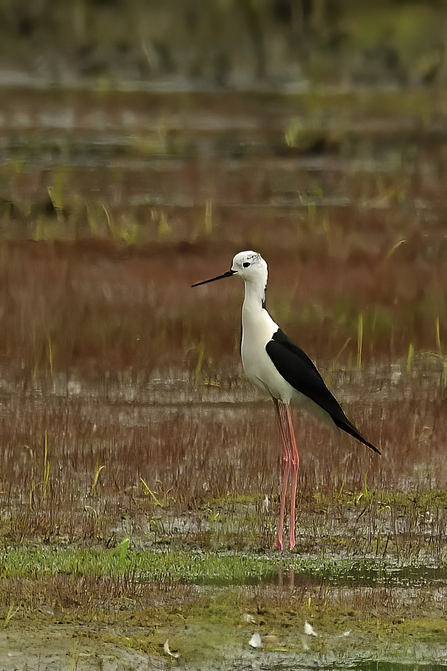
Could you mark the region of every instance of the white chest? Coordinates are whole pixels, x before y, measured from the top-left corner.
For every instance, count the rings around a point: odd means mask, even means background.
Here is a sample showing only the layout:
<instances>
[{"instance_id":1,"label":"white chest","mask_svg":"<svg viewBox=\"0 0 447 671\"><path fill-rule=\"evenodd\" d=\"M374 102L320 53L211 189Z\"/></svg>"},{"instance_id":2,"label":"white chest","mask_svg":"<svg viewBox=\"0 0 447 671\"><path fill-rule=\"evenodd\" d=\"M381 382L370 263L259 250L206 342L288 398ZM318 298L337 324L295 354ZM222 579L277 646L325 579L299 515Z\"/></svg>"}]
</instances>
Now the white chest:
<instances>
[{"instance_id":1,"label":"white chest","mask_svg":"<svg viewBox=\"0 0 447 671\"><path fill-rule=\"evenodd\" d=\"M278 326L272 319L265 309L259 308L254 310L244 304L242 314L242 331L241 354L243 366L246 375L254 384L274 397L290 403L294 394L294 388L280 375L266 351L265 346L271 339L273 334L278 330Z\"/></svg>"}]
</instances>

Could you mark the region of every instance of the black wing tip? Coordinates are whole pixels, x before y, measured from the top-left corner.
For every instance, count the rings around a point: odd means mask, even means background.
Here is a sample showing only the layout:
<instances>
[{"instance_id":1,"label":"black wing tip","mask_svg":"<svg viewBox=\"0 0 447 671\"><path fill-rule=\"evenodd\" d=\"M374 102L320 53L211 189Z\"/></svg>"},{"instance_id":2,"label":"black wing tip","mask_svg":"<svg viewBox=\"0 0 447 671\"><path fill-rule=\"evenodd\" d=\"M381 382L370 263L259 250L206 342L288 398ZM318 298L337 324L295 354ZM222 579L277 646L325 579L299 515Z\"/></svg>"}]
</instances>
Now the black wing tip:
<instances>
[{"instance_id":1,"label":"black wing tip","mask_svg":"<svg viewBox=\"0 0 447 671\"><path fill-rule=\"evenodd\" d=\"M362 441L365 445L371 449L376 453L381 456L381 451L372 444L365 440L362 440Z\"/></svg>"},{"instance_id":2,"label":"black wing tip","mask_svg":"<svg viewBox=\"0 0 447 671\"><path fill-rule=\"evenodd\" d=\"M345 422L337 421L333 416L333 420L339 428L347 433L372 450L379 455L381 455L380 450L375 446L364 438L354 426L349 421Z\"/></svg>"}]
</instances>

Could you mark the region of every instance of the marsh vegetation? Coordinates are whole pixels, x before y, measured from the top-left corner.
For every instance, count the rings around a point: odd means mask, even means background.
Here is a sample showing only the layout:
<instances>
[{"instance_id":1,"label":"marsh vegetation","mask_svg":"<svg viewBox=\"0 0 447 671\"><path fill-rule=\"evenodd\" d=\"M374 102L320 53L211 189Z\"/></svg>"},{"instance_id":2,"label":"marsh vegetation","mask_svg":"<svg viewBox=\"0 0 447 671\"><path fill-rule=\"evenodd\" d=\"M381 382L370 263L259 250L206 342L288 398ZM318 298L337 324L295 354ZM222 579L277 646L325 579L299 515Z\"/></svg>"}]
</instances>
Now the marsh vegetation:
<instances>
[{"instance_id":1,"label":"marsh vegetation","mask_svg":"<svg viewBox=\"0 0 447 671\"><path fill-rule=\"evenodd\" d=\"M288 95L256 94L150 94L11 90L4 97L0 134L3 151L0 169L0 311L2 320L0 395L1 612L4 619L3 649L17 640L17 665L24 636L36 650L35 668L48 652L35 639L36 626L58 640L75 665L81 651L93 669L94 648L134 666L173 660L163 648L165 640L187 669L224 664L240 669L262 653L267 667L385 660L440 663L445 660L447 469L445 458L447 355L445 196L447 95L441 90ZM380 459L347 437L335 436L297 414L295 420L301 457L296 554L270 552L276 525L281 465L273 409L243 378L239 360L241 286L235 281L191 292L191 283L226 270L235 252L252 247L263 254L270 266L268 306L285 331L315 358L351 418L383 452ZM248 649L252 629L260 631L264 652ZM302 634L305 620L321 637Z\"/></svg>"}]
</instances>

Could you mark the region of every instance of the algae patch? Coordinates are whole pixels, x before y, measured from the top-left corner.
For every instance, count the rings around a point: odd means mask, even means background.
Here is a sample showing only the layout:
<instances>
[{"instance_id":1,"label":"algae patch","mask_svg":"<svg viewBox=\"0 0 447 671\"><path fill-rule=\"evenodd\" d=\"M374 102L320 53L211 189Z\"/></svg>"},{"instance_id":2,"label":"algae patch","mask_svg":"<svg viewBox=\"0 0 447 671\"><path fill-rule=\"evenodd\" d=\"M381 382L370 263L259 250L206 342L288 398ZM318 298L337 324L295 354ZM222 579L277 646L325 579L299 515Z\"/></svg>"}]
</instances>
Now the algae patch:
<instances>
[{"instance_id":1,"label":"algae patch","mask_svg":"<svg viewBox=\"0 0 447 671\"><path fill-rule=\"evenodd\" d=\"M254 662L266 669L294 669L302 667L332 668L341 666L355 669L368 662L395 664L410 663L416 668L423 664L443 664L447 658L447 618L442 613L434 616L393 603L391 595L369 593L369 608L357 601L353 593L342 595L315 588L305 589L249 586L240 588L200 588L175 604L163 603L163 590L154 591L151 596L157 607L140 602L141 609L134 610L135 603L116 600L99 608L86 617L86 613L69 606L56 618L39 610L34 613L23 614L8 630L0 630L0 661L2 668L9 669L5 653L8 649L17 668L22 668L19 661L27 655L30 660L40 655L40 663L48 664L64 656L77 655L89 669L95 654L107 663L123 664L126 660L134 668L161 668L175 662L167 657L165 642L169 641L169 650L179 656L175 664L187 669L251 668ZM254 650L249 644L254 633L258 634L260 646ZM46 649L48 637L52 640L51 653Z\"/></svg>"},{"instance_id":2,"label":"algae patch","mask_svg":"<svg viewBox=\"0 0 447 671\"><path fill-rule=\"evenodd\" d=\"M303 665L324 668L343 663L353 668L367 660L440 663L447 658L447 590L444 566L399 565L391 560L301 557L273 552L262 555L237 553L136 551L126 546L126 552L92 549L39 547L3 550L1 554L2 578L0 582L1 615L5 624L12 607L14 615L0 634L0 663L9 640L23 639L23 650L36 643L37 632L51 629L67 655L67 631L76 643L76 654L89 656L94 649L101 651L113 650L116 659L140 659L181 664L183 668L242 668L256 659L266 668L296 668ZM256 632L261 645L253 649L249 644ZM164 643L169 640L168 650L180 657L167 659Z\"/></svg>"},{"instance_id":3,"label":"algae patch","mask_svg":"<svg viewBox=\"0 0 447 671\"><path fill-rule=\"evenodd\" d=\"M177 582L199 585L244 585L280 582L284 572L293 572L295 582L301 579L323 581L333 584L362 586L375 585L420 585L435 581L439 584L447 583L447 569L443 563L428 565L421 562L400 563L390 558L327 556L323 558L312 555L302 557L292 553L267 552L262 554L230 551L226 552L154 550L130 550L128 538L115 549L41 546L0 549L0 567L3 578L42 578L60 575L87 576L105 576L110 579L125 577L130 583L158 582L170 584Z\"/></svg>"}]
</instances>

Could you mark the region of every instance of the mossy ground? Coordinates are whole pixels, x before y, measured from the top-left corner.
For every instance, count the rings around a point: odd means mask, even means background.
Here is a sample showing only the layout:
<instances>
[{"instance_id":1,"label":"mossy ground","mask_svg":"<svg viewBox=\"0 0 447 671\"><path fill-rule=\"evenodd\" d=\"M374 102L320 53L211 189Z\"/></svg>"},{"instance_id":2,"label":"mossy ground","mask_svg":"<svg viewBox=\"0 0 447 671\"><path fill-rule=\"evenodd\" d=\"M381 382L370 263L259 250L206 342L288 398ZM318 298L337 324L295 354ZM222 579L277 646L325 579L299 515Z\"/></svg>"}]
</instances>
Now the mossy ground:
<instances>
[{"instance_id":1,"label":"mossy ground","mask_svg":"<svg viewBox=\"0 0 447 671\"><path fill-rule=\"evenodd\" d=\"M54 638L68 631L77 645L93 644L98 649L112 645L152 657L169 658L164 646L167 639L170 652L179 655L179 664L189 667L202 664L214 668L230 659L241 660L255 656L261 657L269 669L279 657L289 664L302 660L318 659L322 667L329 654L333 660L348 659L353 663L366 655L398 660L404 658L420 659L421 650L426 659L436 660L436 649L441 656L446 653L447 619L440 607L430 603L411 605L403 599L399 603L393 597L391 589L379 588L377 592L358 589L344 592L335 592L325 583L294 587L290 585L277 586L231 587L209 590L191 590L178 586L152 588L146 598L129 598L123 595L86 609L74 601L52 606L42 604L38 610L29 611L22 609L13 616L0 636L0 645L7 632L22 636L24 643L37 632L52 629ZM263 650L250 650L249 642L254 631L260 634ZM306 622L312 626L316 635L306 635L304 628Z\"/></svg>"},{"instance_id":2,"label":"mossy ground","mask_svg":"<svg viewBox=\"0 0 447 671\"><path fill-rule=\"evenodd\" d=\"M343 548L328 535L324 541L326 552L309 555L250 548L242 552L182 548L183 539L162 540L159 547L139 548L143 540L124 538L112 548L96 542L95 547L33 543L14 548L4 548L0 554L1 575L0 590L4 631L31 638L37 630L57 627L60 633L71 631L78 645L116 646L154 658L170 658L163 645L167 639L170 651L188 668L205 663L211 668L232 658L241 660L261 653L266 664L273 666L280 657L291 664L303 659L318 658L323 666L327 657L358 659L367 653L401 659L412 647L414 660L422 650L427 659L437 659L434 649L442 651L447 636L446 595L447 573L445 561L429 552L429 542L423 555L419 550L405 560L390 553L359 556L358 544L346 541ZM435 501L443 507L446 492L439 491L419 497L382 492L381 500L398 512L409 506L421 506L424 512ZM349 506L358 510L359 500L371 505L375 497L367 491L356 495L344 494L333 500L319 496L317 508L338 505L348 517ZM233 516L254 504L253 497L232 496L207 505L206 514L210 517L231 506ZM251 650L249 642L255 630L261 636L262 650ZM317 532L321 543L328 529L324 524ZM304 633L306 621L314 628L315 636ZM250 527L254 520L244 515L244 523Z\"/></svg>"}]
</instances>

